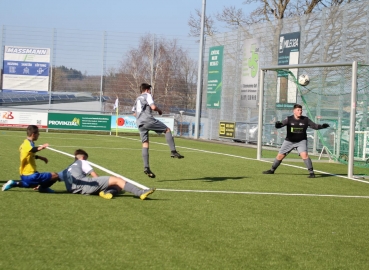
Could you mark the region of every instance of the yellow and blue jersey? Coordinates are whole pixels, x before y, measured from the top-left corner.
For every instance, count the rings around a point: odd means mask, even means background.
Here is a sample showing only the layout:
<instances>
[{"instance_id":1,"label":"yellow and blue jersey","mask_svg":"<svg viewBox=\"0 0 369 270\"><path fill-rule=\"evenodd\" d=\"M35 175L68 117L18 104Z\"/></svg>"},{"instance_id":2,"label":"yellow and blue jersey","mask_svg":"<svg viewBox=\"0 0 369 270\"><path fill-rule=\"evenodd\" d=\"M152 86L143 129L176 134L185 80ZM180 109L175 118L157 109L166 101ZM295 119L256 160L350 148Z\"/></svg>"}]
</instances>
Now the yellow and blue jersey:
<instances>
[{"instance_id":1,"label":"yellow and blue jersey","mask_svg":"<svg viewBox=\"0 0 369 270\"><path fill-rule=\"evenodd\" d=\"M34 174L37 170L35 158L35 153L31 152L30 152L33 147L35 147L34 142L28 139L25 139L23 143L21 144L19 148L20 154L20 167L19 169L20 175L29 175Z\"/></svg>"}]
</instances>

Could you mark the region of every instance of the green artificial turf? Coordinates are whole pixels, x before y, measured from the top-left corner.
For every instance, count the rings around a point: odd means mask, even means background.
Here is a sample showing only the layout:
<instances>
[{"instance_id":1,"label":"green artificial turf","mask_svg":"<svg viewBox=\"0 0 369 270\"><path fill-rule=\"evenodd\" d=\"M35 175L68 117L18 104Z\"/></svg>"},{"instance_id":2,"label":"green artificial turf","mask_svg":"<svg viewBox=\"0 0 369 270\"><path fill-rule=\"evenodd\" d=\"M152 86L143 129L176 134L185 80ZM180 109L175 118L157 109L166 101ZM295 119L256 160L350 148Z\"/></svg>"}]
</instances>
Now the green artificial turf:
<instances>
[{"instance_id":1,"label":"green artificial turf","mask_svg":"<svg viewBox=\"0 0 369 270\"><path fill-rule=\"evenodd\" d=\"M369 222L369 186L367 182L360 182L332 175L347 175L347 167L342 164L313 162L317 177L313 179L307 178L308 173L302 161L283 162L274 175L265 175L261 172L270 168L271 162L256 160L256 149L236 144L232 145L185 139L175 137L177 150L186 157L180 160L170 158L170 152L163 136L151 138L150 151L150 166L158 178L152 179L144 175L141 154L141 144L138 136L114 136L90 134L54 133L42 132L36 144L49 143L51 148L70 154L79 147L89 152L89 161L148 187L157 187L156 191L145 202L127 193L106 201L98 196L75 195L66 193L63 182L53 185L56 194L44 194L28 189L14 188L0 194L1 225L0 238L0 269L340 269L367 269L369 264L368 226ZM0 185L11 179L18 179L19 156L18 147L25 138L25 131L0 131L2 171ZM38 153L49 158L48 165L37 159L39 171L61 171L73 161L71 157L47 149ZM264 151L264 156L275 157L276 151ZM108 175L104 170L97 169L98 175Z\"/></svg>"}]
</instances>

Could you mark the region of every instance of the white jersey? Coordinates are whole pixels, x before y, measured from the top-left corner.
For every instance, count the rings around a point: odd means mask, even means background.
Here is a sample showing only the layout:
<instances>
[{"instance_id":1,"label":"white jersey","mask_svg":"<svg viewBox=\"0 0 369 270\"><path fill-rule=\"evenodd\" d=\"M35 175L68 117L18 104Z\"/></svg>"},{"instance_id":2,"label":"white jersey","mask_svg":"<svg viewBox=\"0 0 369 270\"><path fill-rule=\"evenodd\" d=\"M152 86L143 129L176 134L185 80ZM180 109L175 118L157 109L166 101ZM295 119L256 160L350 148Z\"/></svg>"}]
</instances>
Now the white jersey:
<instances>
[{"instance_id":1,"label":"white jersey","mask_svg":"<svg viewBox=\"0 0 369 270\"><path fill-rule=\"evenodd\" d=\"M80 180L85 178L93 171L94 171L90 164L85 160L77 160L66 169L58 174L60 179L65 183L66 188L69 192L73 190L74 193L78 193L81 189L78 184L77 186L76 184L76 180Z\"/></svg>"},{"instance_id":2,"label":"white jersey","mask_svg":"<svg viewBox=\"0 0 369 270\"><path fill-rule=\"evenodd\" d=\"M68 170L73 177L77 179L81 179L85 177L90 174L93 170L93 169L89 163L85 160L76 160L73 164L69 166Z\"/></svg>"},{"instance_id":3,"label":"white jersey","mask_svg":"<svg viewBox=\"0 0 369 270\"><path fill-rule=\"evenodd\" d=\"M132 111L136 113L136 120L137 126L141 125L142 124L150 122L155 121L155 119L152 114L152 110L150 106L154 104L154 101L151 94L147 93L144 93L137 98L134 105L132 109Z\"/></svg>"}]
</instances>

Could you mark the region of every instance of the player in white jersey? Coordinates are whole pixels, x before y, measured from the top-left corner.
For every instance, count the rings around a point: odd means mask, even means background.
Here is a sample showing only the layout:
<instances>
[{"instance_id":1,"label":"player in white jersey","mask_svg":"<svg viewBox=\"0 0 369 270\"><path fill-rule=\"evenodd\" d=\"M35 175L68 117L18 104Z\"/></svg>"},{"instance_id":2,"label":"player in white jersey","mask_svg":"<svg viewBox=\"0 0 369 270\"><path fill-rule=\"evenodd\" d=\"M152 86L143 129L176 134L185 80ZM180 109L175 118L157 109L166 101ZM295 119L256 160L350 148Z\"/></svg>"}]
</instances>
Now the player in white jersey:
<instances>
[{"instance_id":1,"label":"player in white jersey","mask_svg":"<svg viewBox=\"0 0 369 270\"><path fill-rule=\"evenodd\" d=\"M139 197L143 200L147 198L148 195L152 194L155 190L155 188L143 190L120 178L113 176L98 176L89 163L87 162L88 156L87 152L81 149L77 149L74 154L75 156L75 161L64 170L58 173L59 177L65 184L67 191L74 194L93 195L99 194L99 196L106 199L110 199L115 195L122 191L122 190L127 191Z\"/></svg>"},{"instance_id":2,"label":"player in white jersey","mask_svg":"<svg viewBox=\"0 0 369 270\"><path fill-rule=\"evenodd\" d=\"M153 98L151 94L151 88L152 86L146 83L141 83L140 90L141 94L136 100L134 105L132 109L133 113L136 117L136 123L139 130L140 135L142 143L142 155L144 166L144 173L148 175L151 178L155 178L155 174L150 170L149 161L149 131L153 131L158 134L165 133L165 137L171 151L171 157L180 159L185 157L176 151L176 149L173 137L170 128L160 121L153 117L152 111L157 111L162 116L162 111L159 107L155 105Z\"/></svg>"}]
</instances>

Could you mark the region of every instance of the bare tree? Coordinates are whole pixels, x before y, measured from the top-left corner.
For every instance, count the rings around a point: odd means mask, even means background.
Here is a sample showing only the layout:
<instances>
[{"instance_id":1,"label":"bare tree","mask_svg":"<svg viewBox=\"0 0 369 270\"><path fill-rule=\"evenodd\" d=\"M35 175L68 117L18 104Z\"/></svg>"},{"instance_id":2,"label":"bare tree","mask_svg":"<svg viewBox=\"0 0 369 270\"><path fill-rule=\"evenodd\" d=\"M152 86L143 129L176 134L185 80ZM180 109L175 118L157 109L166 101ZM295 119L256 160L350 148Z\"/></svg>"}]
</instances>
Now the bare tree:
<instances>
[{"instance_id":1,"label":"bare tree","mask_svg":"<svg viewBox=\"0 0 369 270\"><path fill-rule=\"evenodd\" d=\"M205 22L205 35L211 36L217 33L216 22L223 24L227 28L233 29L261 22L269 22L289 17L300 16L298 15L308 14L319 11L326 7L333 7L361 0L293 0L295 1L287 0L244 0L243 5L257 4L256 8L247 14L246 14L242 8L237 8L233 6L228 7L224 7L222 11L217 13L214 15L206 15ZM188 22L190 29L189 36L199 36L201 28L201 13L199 10L195 10L195 15L191 15Z\"/></svg>"},{"instance_id":2,"label":"bare tree","mask_svg":"<svg viewBox=\"0 0 369 270\"><path fill-rule=\"evenodd\" d=\"M190 36L194 36L196 37L200 36L201 30L201 13L202 12L197 9L195 11L195 15L192 15L192 12L189 19L188 24L190 28ZM214 24L214 19L210 16L205 15L204 27L204 31L205 35L210 36L218 32Z\"/></svg>"},{"instance_id":3,"label":"bare tree","mask_svg":"<svg viewBox=\"0 0 369 270\"><path fill-rule=\"evenodd\" d=\"M105 93L109 93L119 97L120 101L120 105L127 109L132 106L135 99L139 93L139 85L144 82L151 83L153 87L153 93L155 100L164 110L164 112L168 112L176 108L187 108L193 105L192 99L192 91L196 93L196 87L192 87L196 81L196 75L197 67L195 62L190 58L189 54L179 45L177 40L168 40L147 34L141 38L138 47L130 50L124 57L118 70L107 75L105 81Z\"/></svg>"}]
</instances>

